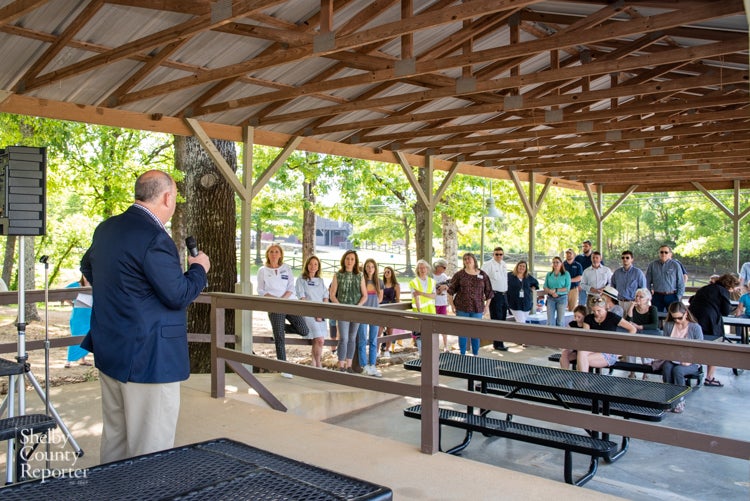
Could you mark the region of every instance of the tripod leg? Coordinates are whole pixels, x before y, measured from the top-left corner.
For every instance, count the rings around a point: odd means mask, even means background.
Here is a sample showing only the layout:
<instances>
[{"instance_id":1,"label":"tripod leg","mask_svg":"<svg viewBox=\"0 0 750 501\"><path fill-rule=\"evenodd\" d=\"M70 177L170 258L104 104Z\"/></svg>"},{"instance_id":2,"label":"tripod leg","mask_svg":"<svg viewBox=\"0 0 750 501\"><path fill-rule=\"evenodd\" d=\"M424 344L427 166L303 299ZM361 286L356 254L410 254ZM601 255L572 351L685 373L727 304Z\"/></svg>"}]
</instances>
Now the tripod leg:
<instances>
[{"instance_id":1,"label":"tripod leg","mask_svg":"<svg viewBox=\"0 0 750 501\"><path fill-rule=\"evenodd\" d=\"M54 419L62 432L64 433L67 438L69 443L78 457L83 456L84 452L80 447L73 437L71 433L60 417L54 406L51 402L48 402L50 414ZM43 402L45 401L45 394L40 385L31 371L26 371L26 376Z\"/></svg>"},{"instance_id":2,"label":"tripod leg","mask_svg":"<svg viewBox=\"0 0 750 501\"><path fill-rule=\"evenodd\" d=\"M15 461L11 458L15 457L15 439L11 439L7 441L6 464L6 485L12 484L14 480L14 467ZM9 418L14 416L15 408L15 401L16 383L17 375L9 375L8 394L4 403L3 401L3 407L7 406L7 415Z\"/></svg>"}]
</instances>

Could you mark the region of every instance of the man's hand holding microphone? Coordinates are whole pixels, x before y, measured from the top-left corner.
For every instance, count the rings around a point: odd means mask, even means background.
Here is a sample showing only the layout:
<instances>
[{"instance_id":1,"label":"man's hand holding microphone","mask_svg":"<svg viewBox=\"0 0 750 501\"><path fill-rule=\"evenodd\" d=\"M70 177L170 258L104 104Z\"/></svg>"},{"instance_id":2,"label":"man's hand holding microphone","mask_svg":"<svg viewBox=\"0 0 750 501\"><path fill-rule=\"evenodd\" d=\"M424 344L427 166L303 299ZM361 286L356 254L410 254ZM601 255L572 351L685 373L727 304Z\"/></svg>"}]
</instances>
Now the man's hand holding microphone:
<instances>
[{"instance_id":1,"label":"man's hand holding microphone","mask_svg":"<svg viewBox=\"0 0 750 501\"><path fill-rule=\"evenodd\" d=\"M188 260L189 265L195 264L199 264L203 267L206 273L208 273L210 266L210 260L208 256L203 252L198 250L197 245L196 239L192 236L188 236L185 241L185 243L189 253Z\"/></svg>"}]
</instances>

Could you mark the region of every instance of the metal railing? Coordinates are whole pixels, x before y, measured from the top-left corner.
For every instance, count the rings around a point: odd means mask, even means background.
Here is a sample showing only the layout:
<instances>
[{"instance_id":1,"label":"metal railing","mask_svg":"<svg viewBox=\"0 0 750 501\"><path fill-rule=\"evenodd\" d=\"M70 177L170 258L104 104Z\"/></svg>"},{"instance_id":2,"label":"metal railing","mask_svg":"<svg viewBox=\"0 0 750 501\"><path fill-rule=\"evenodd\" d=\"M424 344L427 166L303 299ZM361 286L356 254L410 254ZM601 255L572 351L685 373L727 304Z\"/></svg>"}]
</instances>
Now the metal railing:
<instances>
[{"instance_id":1,"label":"metal railing","mask_svg":"<svg viewBox=\"0 0 750 501\"><path fill-rule=\"evenodd\" d=\"M436 315L426 315L395 309L377 309L344 305L297 302L225 293L211 293L211 351L212 369L211 396L218 398L224 396L225 364L234 369L256 390L263 385L241 365L248 364L275 371L291 373L303 377L371 390L422 399L421 451L432 454L438 452L438 402L445 401L586 429L593 430L742 459L750 458L750 442L734 438L684 430L646 422L639 422L461 390L440 386L438 371L438 333L481 338L484 345L494 339L540 346L564 346L577 349L698 362L723 367L750 368L750 346L695 341L649 336L541 326ZM393 327L422 333L422 372L419 386L407 383L363 377L270 359L226 348L223 339L225 311L232 310L270 311L308 316L317 316ZM283 409L283 404L277 401L276 408Z\"/></svg>"},{"instance_id":2,"label":"metal railing","mask_svg":"<svg viewBox=\"0 0 750 501\"><path fill-rule=\"evenodd\" d=\"M485 345L496 339L539 346L564 346L570 348L696 362L718 366L750 369L750 346L722 343L703 342L659 337L552 327L412 313L406 303L377 309L344 305L292 301L225 293L209 293L200 295L196 302L211 303L211 395L216 398L224 396L226 364L232 368L273 407L283 410L284 406L242 364L247 364L274 371L291 373L302 377L370 390L422 399L421 451L432 454L438 452L438 404L441 400L580 428L593 430L742 459L750 459L750 442L728 437L684 430L657 424L633 421L455 389L439 385L437 333L459 336L479 337ZM271 359L226 348L226 344L234 342L234 336L225 335L225 311L240 310L281 312L309 316L321 316L342 320L369 323L422 333L422 369L419 385L384 379L369 378ZM50 301L73 299L81 289L58 289L49 291ZM81 336L51 339L51 347L61 347L80 343ZM0 293L0 305L16 304L17 292ZM26 291L28 302L43 301L43 291ZM0 353L13 353L16 349L15 343L0 344ZM27 342L27 351L44 349L43 341ZM206 341L208 334L190 334L191 341ZM309 341L289 338L287 342L305 344ZM258 342L269 338L254 337Z\"/></svg>"}]
</instances>

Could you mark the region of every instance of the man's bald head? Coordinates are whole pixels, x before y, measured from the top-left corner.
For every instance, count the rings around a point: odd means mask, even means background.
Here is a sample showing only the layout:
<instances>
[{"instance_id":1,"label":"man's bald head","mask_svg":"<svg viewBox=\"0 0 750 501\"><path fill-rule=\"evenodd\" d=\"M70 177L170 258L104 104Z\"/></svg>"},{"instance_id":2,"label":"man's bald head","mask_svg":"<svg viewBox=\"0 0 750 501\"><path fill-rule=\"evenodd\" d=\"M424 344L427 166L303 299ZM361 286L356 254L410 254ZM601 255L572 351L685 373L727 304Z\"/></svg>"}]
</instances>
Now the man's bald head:
<instances>
[{"instance_id":1,"label":"man's bald head","mask_svg":"<svg viewBox=\"0 0 750 501\"><path fill-rule=\"evenodd\" d=\"M160 195L167 191L171 191L174 181L167 173L157 170L149 170L137 178L135 185L135 200L144 203L152 203L156 201Z\"/></svg>"},{"instance_id":2,"label":"man's bald head","mask_svg":"<svg viewBox=\"0 0 750 501\"><path fill-rule=\"evenodd\" d=\"M177 194L175 181L169 175L164 172L156 170L151 170L144 173L136 180L135 187L135 203L147 207L165 225L175 212Z\"/></svg>"}]
</instances>

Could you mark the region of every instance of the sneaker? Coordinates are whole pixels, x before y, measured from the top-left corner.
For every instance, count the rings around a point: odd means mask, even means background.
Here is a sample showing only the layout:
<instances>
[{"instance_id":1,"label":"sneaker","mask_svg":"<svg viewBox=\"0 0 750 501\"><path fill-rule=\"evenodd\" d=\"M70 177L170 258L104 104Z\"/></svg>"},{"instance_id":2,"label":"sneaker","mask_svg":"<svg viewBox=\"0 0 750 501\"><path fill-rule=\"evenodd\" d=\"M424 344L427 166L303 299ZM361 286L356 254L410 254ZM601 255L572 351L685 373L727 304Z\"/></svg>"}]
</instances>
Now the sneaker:
<instances>
[{"instance_id":1,"label":"sneaker","mask_svg":"<svg viewBox=\"0 0 750 501\"><path fill-rule=\"evenodd\" d=\"M376 377L382 377L382 373L378 370L376 366L370 366L371 368L369 373L367 373L371 376Z\"/></svg>"},{"instance_id":2,"label":"sneaker","mask_svg":"<svg viewBox=\"0 0 750 501\"><path fill-rule=\"evenodd\" d=\"M391 357L391 352L388 350L384 351L382 358L383 357L385 359L390 359Z\"/></svg>"},{"instance_id":3,"label":"sneaker","mask_svg":"<svg viewBox=\"0 0 750 501\"><path fill-rule=\"evenodd\" d=\"M292 379L294 376L292 374L288 373L281 373L281 376L288 379Z\"/></svg>"}]
</instances>

